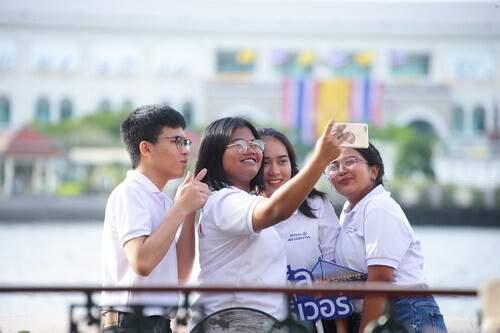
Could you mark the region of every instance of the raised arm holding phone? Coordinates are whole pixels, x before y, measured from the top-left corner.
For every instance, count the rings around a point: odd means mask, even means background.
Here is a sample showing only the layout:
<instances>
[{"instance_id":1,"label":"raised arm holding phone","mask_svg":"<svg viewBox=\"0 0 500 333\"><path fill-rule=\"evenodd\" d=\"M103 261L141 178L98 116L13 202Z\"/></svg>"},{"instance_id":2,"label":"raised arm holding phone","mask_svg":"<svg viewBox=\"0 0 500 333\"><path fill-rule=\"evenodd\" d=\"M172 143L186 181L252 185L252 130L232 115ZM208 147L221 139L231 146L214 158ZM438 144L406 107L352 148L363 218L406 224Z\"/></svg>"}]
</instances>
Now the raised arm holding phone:
<instances>
[{"instance_id":1,"label":"raised arm holding phone","mask_svg":"<svg viewBox=\"0 0 500 333\"><path fill-rule=\"evenodd\" d=\"M284 246L278 233L273 226L291 216L309 194L327 165L340 154L342 139L342 126L334 130L334 121L330 121L323 134L318 140L312 158L296 176L279 189L269 198L257 195L264 189L263 170L262 166L264 145L255 127L245 119L237 117L229 117L214 121L205 129L196 166L196 172L206 168L208 172L203 181L212 189L212 194L201 211L199 230L200 275L198 279L201 286L209 285L242 286L256 285L261 286L282 286L286 284L286 256ZM235 293L202 293L193 306L197 312L193 323L205 316L222 309L241 306L255 309L265 312L278 319L284 319L287 313L286 297L274 294L249 293L233 292Z\"/></svg>"}]
</instances>

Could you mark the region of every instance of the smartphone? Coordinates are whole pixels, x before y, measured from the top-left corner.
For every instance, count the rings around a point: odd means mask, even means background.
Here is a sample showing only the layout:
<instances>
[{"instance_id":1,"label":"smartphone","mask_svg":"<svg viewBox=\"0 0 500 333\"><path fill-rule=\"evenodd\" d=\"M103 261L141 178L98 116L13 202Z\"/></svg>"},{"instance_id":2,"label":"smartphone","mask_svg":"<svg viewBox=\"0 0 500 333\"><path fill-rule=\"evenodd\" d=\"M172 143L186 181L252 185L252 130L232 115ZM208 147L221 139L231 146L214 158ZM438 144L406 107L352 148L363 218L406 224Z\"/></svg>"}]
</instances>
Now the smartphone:
<instances>
[{"instance_id":1,"label":"smartphone","mask_svg":"<svg viewBox=\"0 0 500 333\"><path fill-rule=\"evenodd\" d=\"M365 123L336 123L335 126L345 124L346 128L344 129L343 134L348 136L346 141L341 144L341 147L350 148L366 148L369 146L368 125Z\"/></svg>"}]
</instances>

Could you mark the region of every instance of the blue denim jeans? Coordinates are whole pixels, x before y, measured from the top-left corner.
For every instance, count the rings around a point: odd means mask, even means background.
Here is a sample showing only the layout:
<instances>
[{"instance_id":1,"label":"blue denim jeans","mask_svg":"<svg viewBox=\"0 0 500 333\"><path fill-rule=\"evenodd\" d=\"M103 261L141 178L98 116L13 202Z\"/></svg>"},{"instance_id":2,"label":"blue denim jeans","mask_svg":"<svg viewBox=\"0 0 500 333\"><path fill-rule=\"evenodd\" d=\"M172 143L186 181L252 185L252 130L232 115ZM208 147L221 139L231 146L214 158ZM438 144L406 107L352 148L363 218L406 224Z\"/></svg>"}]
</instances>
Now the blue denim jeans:
<instances>
[{"instance_id":1,"label":"blue denim jeans","mask_svg":"<svg viewBox=\"0 0 500 333\"><path fill-rule=\"evenodd\" d=\"M447 331L443 316L433 296L419 296L415 297L406 297L397 299L393 304L393 312L397 321L404 325L410 333L446 333Z\"/></svg>"},{"instance_id":2,"label":"blue denim jeans","mask_svg":"<svg viewBox=\"0 0 500 333\"><path fill-rule=\"evenodd\" d=\"M413 297L404 297L394 300L392 306L392 313L397 321L406 328L406 330L396 331L393 333L446 333L447 331L443 316L433 296L417 296ZM350 317L349 326L349 332L358 332L361 319L360 314L354 314Z\"/></svg>"},{"instance_id":3,"label":"blue denim jeans","mask_svg":"<svg viewBox=\"0 0 500 333\"><path fill-rule=\"evenodd\" d=\"M113 325L102 328L102 333L171 333L172 331L170 327L170 320L164 318L160 316L151 316L149 317L137 316L131 313L120 312L118 319L118 323L115 325Z\"/></svg>"}]
</instances>

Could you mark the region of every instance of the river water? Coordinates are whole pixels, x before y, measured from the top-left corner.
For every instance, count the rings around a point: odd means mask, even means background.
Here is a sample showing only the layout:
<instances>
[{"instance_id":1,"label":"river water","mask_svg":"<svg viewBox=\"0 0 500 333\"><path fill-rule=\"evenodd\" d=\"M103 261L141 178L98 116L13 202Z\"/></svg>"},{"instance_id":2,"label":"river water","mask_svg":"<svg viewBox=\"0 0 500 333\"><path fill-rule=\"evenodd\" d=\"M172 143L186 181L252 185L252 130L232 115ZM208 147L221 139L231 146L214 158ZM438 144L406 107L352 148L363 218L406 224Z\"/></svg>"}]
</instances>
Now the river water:
<instances>
[{"instance_id":1,"label":"river water","mask_svg":"<svg viewBox=\"0 0 500 333\"><path fill-rule=\"evenodd\" d=\"M0 285L87 286L100 286L100 271L101 221L89 221L87 222L49 222L38 223L30 222L0 223ZM485 280L500 279L500 228L417 226L413 228L422 244L425 258L424 270L431 288L478 288ZM68 314L70 304L85 304L84 296L77 294L0 294L0 316ZM476 317L480 310L480 299L473 297L437 297L438 302L444 315ZM94 295L94 301L98 301L99 295ZM195 284L194 277L191 283Z\"/></svg>"}]
</instances>

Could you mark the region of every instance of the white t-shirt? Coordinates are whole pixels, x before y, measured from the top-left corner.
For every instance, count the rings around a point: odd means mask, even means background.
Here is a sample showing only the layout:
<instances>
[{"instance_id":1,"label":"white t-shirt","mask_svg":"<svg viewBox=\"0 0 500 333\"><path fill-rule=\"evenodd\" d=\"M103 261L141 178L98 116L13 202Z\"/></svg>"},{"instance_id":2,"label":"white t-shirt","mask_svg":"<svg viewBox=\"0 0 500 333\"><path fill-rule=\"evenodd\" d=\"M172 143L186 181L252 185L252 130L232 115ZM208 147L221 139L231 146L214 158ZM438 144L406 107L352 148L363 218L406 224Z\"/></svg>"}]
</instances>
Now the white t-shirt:
<instances>
[{"instance_id":1,"label":"white t-shirt","mask_svg":"<svg viewBox=\"0 0 500 333\"><path fill-rule=\"evenodd\" d=\"M128 240L150 234L158 228L173 202L162 192L143 174L134 170L127 172L127 178L113 190L107 203L103 230L101 263L103 287L145 287L172 286L178 284L177 260L175 241L173 242L165 256L147 277L140 276L133 271L124 252L123 246ZM133 311L126 306L143 304L147 305L176 306L178 302L178 293L141 293L124 291L122 292L102 292L100 306L105 311L109 306L120 311ZM144 310L145 315L164 315L164 309L156 307L149 307Z\"/></svg>"},{"instance_id":2,"label":"white t-shirt","mask_svg":"<svg viewBox=\"0 0 500 333\"><path fill-rule=\"evenodd\" d=\"M317 218L308 218L297 210L290 218L275 225L276 230L278 231L286 247L287 263L293 269L304 268L310 270L316 265L319 256L328 261L333 261L335 257L335 247L340 227L338 218L330 201L319 197L314 197L307 200Z\"/></svg>"},{"instance_id":3,"label":"white t-shirt","mask_svg":"<svg viewBox=\"0 0 500 333\"><path fill-rule=\"evenodd\" d=\"M409 222L400 206L390 196L383 186L379 185L368 194L352 209L347 201L340 216L341 228L336 249L336 262L343 265L359 271L367 272L369 265L382 265L394 268L395 277L394 283L401 286L418 285L427 286L427 281L423 274L423 258L419 240L416 237Z\"/></svg>"},{"instance_id":4,"label":"white t-shirt","mask_svg":"<svg viewBox=\"0 0 500 333\"><path fill-rule=\"evenodd\" d=\"M198 278L200 286L216 285L221 286L238 286L242 287L251 286L268 286L277 287L286 285L286 256L283 243L274 227L267 228L259 232L255 232L252 225L252 217L255 206L262 197L250 194L235 187L230 187L213 192L201 211L199 227L199 249L200 271ZM248 307L257 309L267 313L279 319L285 319L287 311L285 295L270 293L250 293L234 292L232 293L201 293L199 297L194 304L194 310L198 311L203 306L205 315L227 308L236 307Z\"/></svg>"}]
</instances>

